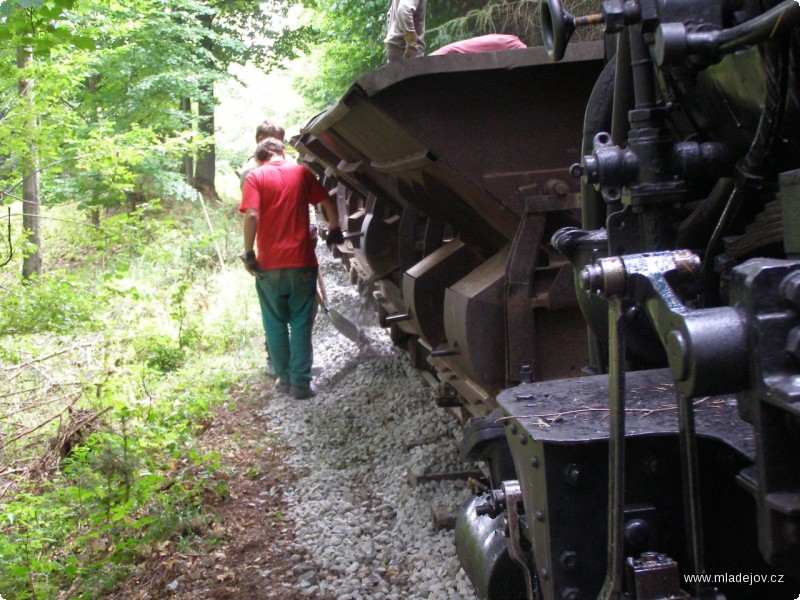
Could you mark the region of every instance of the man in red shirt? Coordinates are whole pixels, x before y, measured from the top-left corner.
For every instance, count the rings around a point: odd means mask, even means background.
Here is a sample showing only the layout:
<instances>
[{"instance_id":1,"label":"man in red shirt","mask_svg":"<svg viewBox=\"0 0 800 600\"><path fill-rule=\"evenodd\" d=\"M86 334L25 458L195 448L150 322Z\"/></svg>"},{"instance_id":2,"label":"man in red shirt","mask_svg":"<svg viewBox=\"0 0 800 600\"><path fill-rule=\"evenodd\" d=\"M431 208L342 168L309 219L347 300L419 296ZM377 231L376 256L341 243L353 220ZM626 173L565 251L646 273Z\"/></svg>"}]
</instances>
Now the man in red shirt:
<instances>
[{"instance_id":1,"label":"man in red shirt","mask_svg":"<svg viewBox=\"0 0 800 600\"><path fill-rule=\"evenodd\" d=\"M294 398L305 398L315 395L311 385L311 368L313 360L312 329L316 311L316 284L318 264L310 231L309 206L322 203L330 228L327 240L329 244L341 243L343 239L336 205L308 168L286 161L282 142L269 137L258 145L255 156L260 166L246 175L239 211L244 214L244 250L248 270L257 274L256 287L262 311L262 319L279 390L290 393ZM257 241L257 256L253 249Z\"/></svg>"},{"instance_id":2,"label":"man in red shirt","mask_svg":"<svg viewBox=\"0 0 800 600\"><path fill-rule=\"evenodd\" d=\"M266 119L257 126L255 133L255 140L257 145L261 142L268 138L275 138L283 143L285 136L285 129L276 122L270 119ZM236 172L240 180L240 188L243 188L247 174L260 166L256 160L255 155L251 155L247 160L241 170ZM275 374L270 357L268 343L265 338L266 363L266 367L265 371L267 375L274 376Z\"/></svg>"}]
</instances>

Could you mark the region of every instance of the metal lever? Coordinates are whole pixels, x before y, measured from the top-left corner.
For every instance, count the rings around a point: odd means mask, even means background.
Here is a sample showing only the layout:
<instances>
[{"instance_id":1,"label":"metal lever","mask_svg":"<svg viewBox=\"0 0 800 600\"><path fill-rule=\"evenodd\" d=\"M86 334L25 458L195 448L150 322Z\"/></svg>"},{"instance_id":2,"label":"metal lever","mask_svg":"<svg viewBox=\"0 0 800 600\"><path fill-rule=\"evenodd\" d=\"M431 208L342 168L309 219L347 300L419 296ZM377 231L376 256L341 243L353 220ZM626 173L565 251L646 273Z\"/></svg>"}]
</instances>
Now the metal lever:
<instances>
[{"instance_id":1,"label":"metal lever","mask_svg":"<svg viewBox=\"0 0 800 600\"><path fill-rule=\"evenodd\" d=\"M388 325L396 322L400 322L410 320L414 317L409 313L401 313L399 314L392 315L385 317L385 321Z\"/></svg>"},{"instance_id":2,"label":"metal lever","mask_svg":"<svg viewBox=\"0 0 800 600\"><path fill-rule=\"evenodd\" d=\"M608 557L606 578L599 596L599 600L618 600L622 599L625 560L624 551L625 432L625 326L623 318L623 302L620 296L615 295L609 297L609 469L608 508Z\"/></svg>"},{"instance_id":3,"label":"metal lever","mask_svg":"<svg viewBox=\"0 0 800 600\"><path fill-rule=\"evenodd\" d=\"M520 483L516 480L502 482L502 487L506 510L506 519L508 527L508 548L509 556L521 566L524 575L527 595L528 600L535 600L534 587L530 567L521 546L521 539L519 521L519 511L518 506L523 502Z\"/></svg>"},{"instance_id":4,"label":"metal lever","mask_svg":"<svg viewBox=\"0 0 800 600\"><path fill-rule=\"evenodd\" d=\"M456 348L451 348L447 347L449 348L444 348L436 350L430 351L430 357L441 357L459 355L460 351Z\"/></svg>"}]
</instances>

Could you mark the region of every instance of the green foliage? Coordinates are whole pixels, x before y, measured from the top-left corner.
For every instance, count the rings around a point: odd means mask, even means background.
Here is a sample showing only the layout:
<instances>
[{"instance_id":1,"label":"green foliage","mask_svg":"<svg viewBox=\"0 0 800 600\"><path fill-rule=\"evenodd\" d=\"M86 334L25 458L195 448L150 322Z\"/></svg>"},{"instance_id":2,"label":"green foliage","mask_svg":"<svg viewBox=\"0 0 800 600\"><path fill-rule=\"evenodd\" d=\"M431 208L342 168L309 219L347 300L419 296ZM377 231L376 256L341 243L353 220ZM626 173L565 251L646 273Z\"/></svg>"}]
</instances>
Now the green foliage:
<instances>
[{"instance_id":1,"label":"green foliage","mask_svg":"<svg viewBox=\"0 0 800 600\"><path fill-rule=\"evenodd\" d=\"M532 2L528 0L491 0L483 6L467 11L463 14L428 30L428 41L433 49L460 40L479 35L491 33L504 33L516 35L528 46L539 46L543 44L540 24L541 2ZM581 15L599 12L602 0L563 0L564 9L575 15ZM575 32L572 39L576 41L601 38L601 33L598 28L582 28Z\"/></svg>"},{"instance_id":2,"label":"green foliage","mask_svg":"<svg viewBox=\"0 0 800 600\"><path fill-rule=\"evenodd\" d=\"M49 271L24 283L13 279L5 282L0 297L0 340L5 336L46 332L65 334L102 328L99 316L122 296L135 300L140 296L140 291L130 279L131 261L145 251L151 251L156 247L151 243L158 237L172 231L175 221L162 213L159 203L141 204L135 211L109 216L100 228L80 228L69 237L68 249L63 250L70 259L70 268ZM184 327L184 343L194 335L189 327ZM87 269L93 277L87 279ZM76 264L76 260L85 261L92 261Z\"/></svg>"},{"instance_id":3,"label":"green foliage","mask_svg":"<svg viewBox=\"0 0 800 600\"><path fill-rule=\"evenodd\" d=\"M0 371L12 374L0 381L0 460L24 466L39 477L12 481L5 470L0 505L0 593L9 598L98 597L164 539L190 539L213 521L204 504L210 498L225 499L229 493L218 454L199 451L196 438L238 374L234 358L251 346L261 324L245 317L245 306L257 306L251 284L239 295L237 278L221 271L241 246L237 215L223 206L209 207L216 229L210 233L183 173L183 158L201 154L213 141L203 132L199 103L214 106L214 85L226 79L230 63L251 61L268 70L305 50L317 32L311 23L290 29L285 18L295 0L243 3L232 0L5 0L0 7L0 177L4 200L19 216L22 182L36 169L40 173L46 272L23 286L11 273L14 264L0 270ZM93 415L90 429L69 429L77 416ZM30 47L30 58L22 68L16 52ZM19 259L22 235L17 226L12 239ZM219 305L213 294L232 294L228 302ZM30 435L12 441L18 431Z\"/></svg>"},{"instance_id":4,"label":"green foliage","mask_svg":"<svg viewBox=\"0 0 800 600\"><path fill-rule=\"evenodd\" d=\"M40 278L34 278L25 285L16 285L13 290L7 290L2 296L2 306L0 310L0 331L5 335L40 333L46 331L61 333L68 333L80 328L94 328L93 315L100 308L90 292L90 285L66 272L54 272Z\"/></svg>"},{"instance_id":5,"label":"green foliage","mask_svg":"<svg viewBox=\"0 0 800 600\"><path fill-rule=\"evenodd\" d=\"M131 206L132 202L155 199L184 201L194 198L196 193L173 168L184 153L196 151L203 143L201 137L183 134L162 143L153 130L133 125L130 130L118 133L111 132L105 122L85 131L85 137L74 141L63 153L70 160L45 171L42 181L48 193L48 204L58 204L78 200L77 207L83 208Z\"/></svg>"},{"instance_id":6,"label":"green foliage","mask_svg":"<svg viewBox=\"0 0 800 600\"><path fill-rule=\"evenodd\" d=\"M108 213L102 224L92 235L85 238L93 248L102 252L99 256L106 261L114 261L115 268L103 274L105 280L120 279L126 274L130 259L152 248L151 243L168 232L176 223L169 215L165 215L160 202L148 202L139 205L133 210L123 213Z\"/></svg>"},{"instance_id":7,"label":"green foliage","mask_svg":"<svg viewBox=\"0 0 800 600\"><path fill-rule=\"evenodd\" d=\"M44 5L44 0L5 0L1 6L0 4L0 16L6 17L6 18L10 16L15 8L40 8Z\"/></svg>"},{"instance_id":8,"label":"green foliage","mask_svg":"<svg viewBox=\"0 0 800 600\"><path fill-rule=\"evenodd\" d=\"M188 544L214 522L206 503L228 499L228 473L221 473L219 453L199 450L197 437L212 419L212 409L228 399L227 391L240 375L230 353L252 345L260 324L242 317L244 298L257 307L250 280L239 273L221 273L212 241L224 243L231 234L240 239L237 214L221 205L208 208L219 233L212 237L198 207L191 203L173 204L171 215L156 203L140 205L134 214L107 212L99 228L79 227L71 220L78 208L59 210L59 220L46 221L58 262L70 261L70 269L49 272L26 286L0 268L0 371L10 375L0 380L0 443L16 433L43 424L34 437L0 449L0 459L24 465L40 464L32 449L57 456L36 480L18 479L10 492L6 475L0 500L0 594L7 598L101 597L166 539ZM73 417L95 414L92 427L77 435L68 426ZM66 388L73 412L47 422L62 410ZM216 294L234 294L222 302Z\"/></svg>"},{"instance_id":9,"label":"green foliage","mask_svg":"<svg viewBox=\"0 0 800 600\"><path fill-rule=\"evenodd\" d=\"M294 6L303 4L303 0L269 0L258 3L243 3L236 0L217 0L210 3L217 11L213 21L215 46L214 47L215 57L226 65L235 62L241 64L251 61L267 71L282 67L286 61L295 58L305 52L316 38L318 32L312 27L305 25L290 27L287 19L289 12Z\"/></svg>"},{"instance_id":10,"label":"green foliage","mask_svg":"<svg viewBox=\"0 0 800 600\"><path fill-rule=\"evenodd\" d=\"M314 33L309 27L287 28L285 17L295 0L273 0L262 3L244 3L231 0L134 0L123 3L100 0L6 0L0 9L4 21L0 33L0 175L6 199L19 199L22 181L38 168L43 206L77 202L81 209L116 208L150 200L185 200L195 196L183 160L207 152L213 140L199 132L213 132L199 106L214 107L214 84L229 79L228 65L252 61L268 70L303 51ZM18 53L27 48L31 54L25 68L18 66ZM22 88L34 91L23 97Z\"/></svg>"},{"instance_id":11,"label":"green foliage","mask_svg":"<svg viewBox=\"0 0 800 600\"><path fill-rule=\"evenodd\" d=\"M540 16L540 3L527 0L492 0L485 5L471 10L429 30L427 34L428 42L432 48L437 48L456 41L490 33L504 33L516 35L529 46L541 45Z\"/></svg>"},{"instance_id":12,"label":"green foliage","mask_svg":"<svg viewBox=\"0 0 800 600\"><path fill-rule=\"evenodd\" d=\"M4 583L4 593L16 598L50 598L67 585L82 581L80 597L93 597L113 581L108 575L123 576L130 562L140 558L154 543L175 535L191 535L207 521L201 514L201 501L206 493L224 494L215 477L219 465L217 456L190 452L186 458L193 465L190 472L172 475L172 467L191 430L184 424L187 418L203 418L210 403L198 403L187 412L175 411L184 401L179 393L159 408L122 409L112 417L116 425L112 430L94 434L74 450L64 464L61 474L45 489L29 489L2 506L6 521L0 524L0 578ZM131 423L144 418L148 424L147 431L131 431ZM165 454L161 449L162 445L173 449Z\"/></svg>"},{"instance_id":13,"label":"green foliage","mask_svg":"<svg viewBox=\"0 0 800 600\"><path fill-rule=\"evenodd\" d=\"M210 408L222 399L230 381L219 374L202 374L193 369L162 390L157 404L123 406L109 415L104 431L92 434L72 450L58 474L44 487L29 487L1 505L3 517L0 521L0 578L7 598L53 598L63 589L72 588L75 597L95 597L128 571L129 567L148 553L155 543L176 536L192 536L206 529L210 517L204 515L202 504L210 496L227 498L226 476L219 477L219 455L192 450L191 438L200 423L207 419ZM185 464L183 470L175 471L175 464ZM189 385L196 391L187 395Z\"/></svg>"},{"instance_id":14,"label":"green foliage","mask_svg":"<svg viewBox=\"0 0 800 600\"><path fill-rule=\"evenodd\" d=\"M296 86L312 107L320 109L335 101L360 75L381 65L384 61L383 38L385 34L388 0L318 0L313 11L313 28L319 31L316 47L308 62L314 67L307 70L307 74L299 78Z\"/></svg>"},{"instance_id":15,"label":"green foliage","mask_svg":"<svg viewBox=\"0 0 800 600\"><path fill-rule=\"evenodd\" d=\"M185 353L181 347L176 347L174 340L168 336L155 334L145 336L141 336L136 339L134 345L136 351L137 357L145 363L150 368L166 373L178 370L184 363L186 359Z\"/></svg>"},{"instance_id":16,"label":"green foliage","mask_svg":"<svg viewBox=\"0 0 800 600\"><path fill-rule=\"evenodd\" d=\"M374 46L368 51L364 50L363 39L353 38L337 39L313 51L308 60L315 68L308 70L309 75L298 78L296 87L311 107L320 110L336 101L359 76L380 66L385 59L382 46Z\"/></svg>"}]
</instances>

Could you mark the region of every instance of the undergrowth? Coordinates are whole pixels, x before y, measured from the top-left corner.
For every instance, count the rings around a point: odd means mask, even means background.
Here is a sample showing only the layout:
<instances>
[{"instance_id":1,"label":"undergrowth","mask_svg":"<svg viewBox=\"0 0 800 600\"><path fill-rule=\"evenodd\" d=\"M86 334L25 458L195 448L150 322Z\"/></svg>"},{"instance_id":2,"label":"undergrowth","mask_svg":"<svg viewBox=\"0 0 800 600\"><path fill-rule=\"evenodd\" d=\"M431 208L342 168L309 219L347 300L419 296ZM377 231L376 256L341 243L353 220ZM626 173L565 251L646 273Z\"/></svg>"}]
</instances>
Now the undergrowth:
<instances>
[{"instance_id":1,"label":"undergrowth","mask_svg":"<svg viewBox=\"0 0 800 600\"><path fill-rule=\"evenodd\" d=\"M61 212L58 224L49 223L44 234L47 265L44 275L23 285L15 260L0 270L0 595L6 598L93 598L102 596L167 539L189 542L210 526L213 519L203 507L210 496L225 498L227 475L219 473L219 455L198 452L197 436L212 423L214 407L227 400L227 391L253 363L253 337L259 326L252 309L257 306L249 278L234 263L240 245L236 212L221 205L210 210L215 231L211 231L196 207L178 204L168 208L149 204L133 214L106 215L98 228L69 225L83 216Z\"/></svg>"}]
</instances>

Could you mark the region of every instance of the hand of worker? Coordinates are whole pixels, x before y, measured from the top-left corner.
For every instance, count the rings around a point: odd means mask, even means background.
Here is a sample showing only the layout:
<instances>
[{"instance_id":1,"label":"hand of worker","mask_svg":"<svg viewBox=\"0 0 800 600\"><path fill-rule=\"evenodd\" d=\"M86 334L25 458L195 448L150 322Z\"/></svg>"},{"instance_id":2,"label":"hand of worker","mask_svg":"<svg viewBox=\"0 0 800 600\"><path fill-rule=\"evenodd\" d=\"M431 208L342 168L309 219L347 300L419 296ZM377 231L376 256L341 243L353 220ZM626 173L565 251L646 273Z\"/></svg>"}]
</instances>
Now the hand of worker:
<instances>
[{"instance_id":1,"label":"hand of worker","mask_svg":"<svg viewBox=\"0 0 800 600\"><path fill-rule=\"evenodd\" d=\"M344 237L341 228L337 226L329 230L327 236L326 243L330 249L335 245L344 243Z\"/></svg>"},{"instance_id":2,"label":"hand of worker","mask_svg":"<svg viewBox=\"0 0 800 600\"><path fill-rule=\"evenodd\" d=\"M404 40L406 45L404 53L404 58L414 58L422 54L422 50L418 42L418 39L416 33L411 32L404 34Z\"/></svg>"},{"instance_id":3,"label":"hand of worker","mask_svg":"<svg viewBox=\"0 0 800 600\"><path fill-rule=\"evenodd\" d=\"M261 272L260 267L257 261L255 253L252 249L239 256L242 261L247 272L256 277L261 277Z\"/></svg>"}]
</instances>

